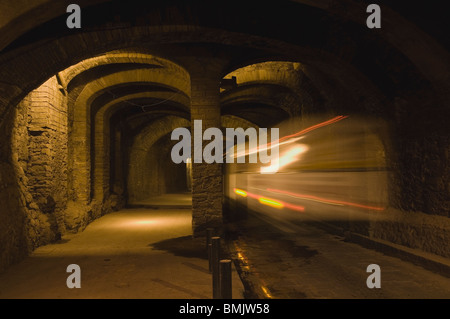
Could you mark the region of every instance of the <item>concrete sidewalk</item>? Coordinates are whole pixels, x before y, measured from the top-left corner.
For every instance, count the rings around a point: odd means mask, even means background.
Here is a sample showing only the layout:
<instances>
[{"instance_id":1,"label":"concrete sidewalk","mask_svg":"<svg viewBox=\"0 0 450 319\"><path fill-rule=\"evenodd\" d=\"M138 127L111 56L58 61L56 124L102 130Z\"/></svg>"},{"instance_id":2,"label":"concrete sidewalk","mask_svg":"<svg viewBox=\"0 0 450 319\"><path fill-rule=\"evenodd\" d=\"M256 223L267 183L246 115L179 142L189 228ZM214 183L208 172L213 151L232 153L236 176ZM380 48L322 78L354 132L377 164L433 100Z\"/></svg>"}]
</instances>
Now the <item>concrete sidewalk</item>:
<instances>
[{"instance_id":1,"label":"concrete sidewalk","mask_svg":"<svg viewBox=\"0 0 450 319\"><path fill-rule=\"evenodd\" d=\"M102 298L194 299L210 299L212 295L212 278L208 271L208 264L204 239L193 239L191 224L191 209L128 209L106 215L90 224L83 232L64 237L60 243L40 247L29 257L0 275L0 298L87 298L91 299ZM66 284L67 277L71 274L65 271L70 264L78 264L81 268L81 289L69 289ZM243 286L233 266L233 298L243 298Z\"/></svg>"}]
</instances>

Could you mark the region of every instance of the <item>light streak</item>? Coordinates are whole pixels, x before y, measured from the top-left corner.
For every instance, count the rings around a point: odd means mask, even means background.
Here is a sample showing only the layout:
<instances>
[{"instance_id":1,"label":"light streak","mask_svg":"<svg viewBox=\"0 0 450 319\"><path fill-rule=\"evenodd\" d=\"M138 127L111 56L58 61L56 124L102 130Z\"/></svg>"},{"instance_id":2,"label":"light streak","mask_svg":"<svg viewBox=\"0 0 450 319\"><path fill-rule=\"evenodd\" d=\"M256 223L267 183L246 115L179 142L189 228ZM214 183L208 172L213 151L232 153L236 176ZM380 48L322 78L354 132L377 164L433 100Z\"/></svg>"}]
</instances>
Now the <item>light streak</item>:
<instances>
[{"instance_id":1,"label":"light streak","mask_svg":"<svg viewBox=\"0 0 450 319\"><path fill-rule=\"evenodd\" d=\"M266 147L271 143L269 143L248 151L248 152L243 151L245 152L236 153L233 157L237 158L252 154L268 149L270 149L273 147ZM281 142L275 141L276 144L278 142L278 147L279 146L296 142L297 141L302 139L304 137L297 137L299 138L294 138L288 141L282 142Z\"/></svg>"},{"instance_id":2,"label":"light streak","mask_svg":"<svg viewBox=\"0 0 450 319\"><path fill-rule=\"evenodd\" d=\"M305 211L305 207L298 205L296 205L288 203L284 203L284 206L289 209L298 211L303 212Z\"/></svg>"},{"instance_id":3,"label":"light streak","mask_svg":"<svg viewBox=\"0 0 450 319\"><path fill-rule=\"evenodd\" d=\"M295 147L294 147L283 155L279 160L269 166L263 167L261 167L260 172L263 173L273 173L277 172L280 168L288 165L298 160L298 155L303 153L307 151L308 147L305 145L300 145Z\"/></svg>"},{"instance_id":4,"label":"light streak","mask_svg":"<svg viewBox=\"0 0 450 319\"><path fill-rule=\"evenodd\" d=\"M348 116L343 116L341 115L321 123L312 126L293 134L285 136L279 139L278 142L280 142L284 140L297 137L301 135L303 135L309 132L325 126L333 124L338 122L346 118L348 118Z\"/></svg>"},{"instance_id":5,"label":"light streak","mask_svg":"<svg viewBox=\"0 0 450 319\"><path fill-rule=\"evenodd\" d=\"M235 194L239 195L243 197L247 197L247 192L243 190L234 188L234 190Z\"/></svg>"},{"instance_id":6,"label":"light streak","mask_svg":"<svg viewBox=\"0 0 450 319\"><path fill-rule=\"evenodd\" d=\"M272 299L274 298L272 296L268 289L264 286L261 286L261 289L267 298Z\"/></svg>"},{"instance_id":7,"label":"light streak","mask_svg":"<svg viewBox=\"0 0 450 319\"><path fill-rule=\"evenodd\" d=\"M268 188L267 191L279 194L282 194L297 198L316 201L328 204L341 205L343 205L355 207L362 208L370 210L382 211L385 210L385 207L372 206L356 203L344 201L327 199L311 195L302 194L298 194L286 191Z\"/></svg>"},{"instance_id":8,"label":"light streak","mask_svg":"<svg viewBox=\"0 0 450 319\"><path fill-rule=\"evenodd\" d=\"M237 253L237 256L240 261L240 264L242 268L246 271L250 271L251 269L248 262L247 258L242 254L242 250L241 249L237 244L235 241L234 246ZM266 297L270 299L273 299L273 297L269 290L266 286L267 286L265 282L261 279L259 277L257 273L253 274L260 280L261 284L261 289Z\"/></svg>"},{"instance_id":9,"label":"light streak","mask_svg":"<svg viewBox=\"0 0 450 319\"><path fill-rule=\"evenodd\" d=\"M268 206L276 208L281 209L285 206L284 205L283 203L276 200L263 197L259 197L258 200L260 203Z\"/></svg>"},{"instance_id":10,"label":"light streak","mask_svg":"<svg viewBox=\"0 0 450 319\"><path fill-rule=\"evenodd\" d=\"M331 119L317 124L309 127L293 134L285 136L280 138L276 141L269 143L260 146L255 149L250 150L244 154L235 154L234 158L248 155L268 149L272 149L274 147L285 144L292 143L297 141L301 138L300 136L317 129L326 126L336 123L349 117L348 116L339 115ZM286 140L290 141L282 142Z\"/></svg>"},{"instance_id":11,"label":"light streak","mask_svg":"<svg viewBox=\"0 0 450 319\"><path fill-rule=\"evenodd\" d=\"M234 242L235 249L237 252L237 256L240 261L240 263L242 268L247 271L250 270L249 263L248 265L248 260L244 257L239 246L235 243Z\"/></svg>"},{"instance_id":12,"label":"light streak","mask_svg":"<svg viewBox=\"0 0 450 319\"><path fill-rule=\"evenodd\" d=\"M297 211L304 212L305 210L306 209L302 206L289 203L285 202L275 199L269 198L240 189L234 188L235 193L240 195L241 196L250 198L258 200L258 202L264 205L265 205L279 209L286 208ZM245 194L246 196L242 195Z\"/></svg>"}]
</instances>

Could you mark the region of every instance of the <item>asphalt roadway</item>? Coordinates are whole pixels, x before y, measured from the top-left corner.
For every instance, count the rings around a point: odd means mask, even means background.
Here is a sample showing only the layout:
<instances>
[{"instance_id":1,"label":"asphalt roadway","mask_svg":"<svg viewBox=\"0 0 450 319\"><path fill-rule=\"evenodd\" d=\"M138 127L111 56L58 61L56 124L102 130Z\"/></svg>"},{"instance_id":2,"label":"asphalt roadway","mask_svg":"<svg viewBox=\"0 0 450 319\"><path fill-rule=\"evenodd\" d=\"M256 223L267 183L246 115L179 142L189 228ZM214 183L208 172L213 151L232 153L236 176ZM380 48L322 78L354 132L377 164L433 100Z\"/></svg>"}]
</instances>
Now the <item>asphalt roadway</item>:
<instances>
[{"instance_id":1,"label":"asphalt roadway","mask_svg":"<svg viewBox=\"0 0 450 319\"><path fill-rule=\"evenodd\" d=\"M346 238L326 231L307 218L288 221L279 218L275 215L257 213L253 212L245 220L229 225L229 243L234 259L238 261L238 267L251 298L293 299L450 299L450 278L379 251L365 248L358 244L346 241ZM374 264L380 266L380 288L368 288L367 279L373 272L367 272L368 266Z\"/></svg>"}]
</instances>

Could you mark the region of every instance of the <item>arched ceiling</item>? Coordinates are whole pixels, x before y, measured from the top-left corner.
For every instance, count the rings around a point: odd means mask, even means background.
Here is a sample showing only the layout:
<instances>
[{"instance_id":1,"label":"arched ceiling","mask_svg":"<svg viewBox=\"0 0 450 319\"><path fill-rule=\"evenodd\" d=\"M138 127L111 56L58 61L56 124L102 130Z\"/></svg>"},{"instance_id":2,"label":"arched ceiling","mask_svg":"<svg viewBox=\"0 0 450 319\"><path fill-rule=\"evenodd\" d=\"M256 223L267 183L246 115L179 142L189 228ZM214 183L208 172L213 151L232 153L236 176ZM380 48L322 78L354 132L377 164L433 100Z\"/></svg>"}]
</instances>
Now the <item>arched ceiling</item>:
<instances>
[{"instance_id":1,"label":"arched ceiling","mask_svg":"<svg viewBox=\"0 0 450 319\"><path fill-rule=\"evenodd\" d=\"M73 110L75 115L75 121L80 121L84 119L93 126L100 126L103 130L103 122L109 122L111 118L121 119L120 125L124 125L134 131L138 128L142 128L161 116L175 115L189 119L189 98L190 90L189 75L184 69L170 61L137 51L127 50L129 51L113 51L83 61L59 73L59 77L67 91L69 99L69 109ZM87 115L90 119L85 117L85 106L88 110Z\"/></svg>"},{"instance_id":2,"label":"arched ceiling","mask_svg":"<svg viewBox=\"0 0 450 319\"><path fill-rule=\"evenodd\" d=\"M301 82L302 75L298 67L300 63L284 62L264 62L243 67L236 70L225 76L225 79L235 81L235 85L224 89L221 94L221 99L222 113L227 114L236 115L247 120L252 121L262 127L270 127L284 120L288 117L296 116L300 115L302 106L304 100L302 96L309 94L302 89Z\"/></svg>"},{"instance_id":3,"label":"arched ceiling","mask_svg":"<svg viewBox=\"0 0 450 319\"><path fill-rule=\"evenodd\" d=\"M130 136L134 136L161 117L168 116L176 116L190 120L189 75L185 69L171 61L137 50L114 51L84 60L58 73L62 86L67 90L71 107L82 116L84 105L88 106L91 119L85 119L93 125L97 123L103 127L103 122L113 119L125 122L120 124L128 128ZM223 91L221 101L223 115L228 117L227 123L241 123L248 127L249 124L265 127L269 127L298 113L297 109L301 108L300 74L298 70L298 63L284 62L266 62L240 68L228 74L225 78L238 77L237 86Z\"/></svg>"},{"instance_id":4,"label":"arched ceiling","mask_svg":"<svg viewBox=\"0 0 450 319\"><path fill-rule=\"evenodd\" d=\"M65 27L67 1L19 1L1 4L0 41L0 120L5 117L8 109L50 76L57 72L70 97L89 105L94 112L107 105L136 121L131 127L137 128L145 125L145 119L171 114L183 115L183 111L188 111L186 102L189 95L189 76L193 57L219 57L223 62L223 76L228 75L237 77L237 87L222 93L223 114L240 117L257 125L268 126L288 116L300 114L299 105L311 104L314 108L328 102L326 107L340 110L351 104L372 112L375 108L390 108L383 101L401 96L405 86L411 89L432 85L443 92L448 85L448 54L436 40L383 3L383 22L387 26L396 22L394 29L368 30L365 25L365 2L349 0L341 1L326 0L316 1L306 0L248 3L233 1L221 3L200 0L192 1L153 1L151 5L142 1L117 2L104 0L78 1L83 13L83 27L79 30L70 30ZM421 57L421 48L425 48L438 58L432 59ZM408 41L411 31L415 34L415 44ZM279 95L268 94L277 90ZM295 62L282 64L282 60Z\"/></svg>"},{"instance_id":5,"label":"arched ceiling","mask_svg":"<svg viewBox=\"0 0 450 319\"><path fill-rule=\"evenodd\" d=\"M7 51L56 38L73 37L77 39L85 32L89 32L98 50L106 49L107 42L113 40L112 33L117 32L125 34L125 29L133 28L127 43L165 43L219 43L241 49L240 53L230 57L231 69L254 62L259 59L267 60L270 55L272 60L276 57L292 60L297 59L308 63L329 60L326 53L330 52L346 62L350 61L360 68L365 66L366 72L379 79L378 84L386 83L386 88L398 81L383 75L380 66L385 59L390 59L396 54L404 65L405 58L423 72L428 80L439 76L430 74L429 69L439 70L441 80L447 77L443 73L448 67L440 64L443 59L436 59L431 67L429 62L422 62L419 54L412 52L408 40L411 30L416 31L415 36L423 40L423 47L436 48L436 54L448 61L448 54L438 48L439 44L430 45L428 36L410 24L387 6L383 12L383 21L401 21L403 28L396 28L388 33L380 32L370 32L365 26L365 4L351 0L341 1L324 0L320 1L301 0L291 1L279 1L276 6L272 2L256 3L229 2L222 3L203 1L154 1L150 7L141 1L130 1L123 3L102 0L77 2L83 8L83 28L79 31L69 30L64 27L67 15L64 11L69 1L62 1L57 4L46 0L34 1L21 0L4 6L5 18L0 28L1 40L11 44ZM389 42L393 50L386 52L379 51L381 42ZM161 47L157 50L161 53L171 51L172 54L180 48ZM110 33L108 37L94 32L106 28ZM288 43L305 49L291 51ZM40 19L24 19L32 14ZM15 21L22 21L21 28ZM89 46L89 41L85 41L84 46ZM218 51L228 51L225 47ZM316 47L319 51L310 51ZM24 33L35 28L33 32ZM256 52L263 49L267 52ZM35 27L41 24L41 29Z\"/></svg>"}]
</instances>

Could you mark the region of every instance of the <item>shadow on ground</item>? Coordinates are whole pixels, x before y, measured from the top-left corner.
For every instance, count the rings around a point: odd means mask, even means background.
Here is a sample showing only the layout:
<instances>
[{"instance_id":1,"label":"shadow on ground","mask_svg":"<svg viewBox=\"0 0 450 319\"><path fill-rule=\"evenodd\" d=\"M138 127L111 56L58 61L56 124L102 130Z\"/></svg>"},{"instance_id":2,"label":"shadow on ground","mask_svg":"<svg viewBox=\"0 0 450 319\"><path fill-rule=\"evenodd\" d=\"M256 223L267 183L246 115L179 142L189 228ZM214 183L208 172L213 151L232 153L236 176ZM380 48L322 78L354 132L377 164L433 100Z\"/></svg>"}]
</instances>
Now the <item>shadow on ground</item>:
<instances>
[{"instance_id":1,"label":"shadow on ground","mask_svg":"<svg viewBox=\"0 0 450 319\"><path fill-rule=\"evenodd\" d=\"M205 238L195 238L191 236L182 236L184 237L173 238L150 244L148 246L154 249L159 250L166 251L175 255L178 256L190 258L194 258L207 259L207 252L205 246Z\"/></svg>"}]
</instances>

